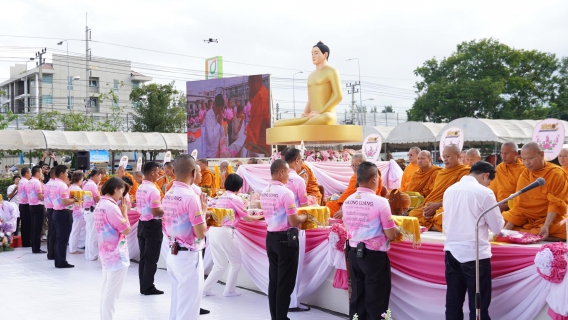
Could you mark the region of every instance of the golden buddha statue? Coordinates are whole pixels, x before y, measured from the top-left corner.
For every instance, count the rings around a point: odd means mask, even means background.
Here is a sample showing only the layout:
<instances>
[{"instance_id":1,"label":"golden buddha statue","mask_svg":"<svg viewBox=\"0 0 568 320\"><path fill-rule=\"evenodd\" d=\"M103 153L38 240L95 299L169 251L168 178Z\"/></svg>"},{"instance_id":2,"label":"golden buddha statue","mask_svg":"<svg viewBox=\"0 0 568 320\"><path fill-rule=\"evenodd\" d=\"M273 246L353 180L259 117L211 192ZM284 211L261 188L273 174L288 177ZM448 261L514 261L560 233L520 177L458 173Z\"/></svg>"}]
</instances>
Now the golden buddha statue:
<instances>
[{"instance_id":1,"label":"golden buddha statue","mask_svg":"<svg viewBox=\"0 0 568 320\"><path fill-rule=\"evenodd\" d=\"M275 122L273 127L278 127L304 125L335 125L337 122L335 107L341 102L342 98L341 82L337 70L328 64L328 60L330 52L329 47L320 41L312 49L312 61L316 66L316 70L311 73L308 78L308 101L301 118L283 119Z\"/></svg>"}]
</instances>

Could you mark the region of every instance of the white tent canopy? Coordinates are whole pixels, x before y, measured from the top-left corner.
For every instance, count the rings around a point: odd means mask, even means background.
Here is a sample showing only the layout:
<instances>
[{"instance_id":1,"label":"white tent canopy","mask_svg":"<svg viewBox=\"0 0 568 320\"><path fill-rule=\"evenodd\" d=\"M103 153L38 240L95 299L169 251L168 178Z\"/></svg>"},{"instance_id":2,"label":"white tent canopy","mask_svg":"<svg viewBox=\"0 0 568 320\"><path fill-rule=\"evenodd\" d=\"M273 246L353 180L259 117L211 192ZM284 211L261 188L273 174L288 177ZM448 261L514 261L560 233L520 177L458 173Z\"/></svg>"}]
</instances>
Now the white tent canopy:
<instances>
[{"instance_id":1,"label":"white tent canopy","mask_svg":"<svg viewBox=\"0 0 568 320\"><path fill-rule=\"evenodd\" d=\"M57 150L61 151L90 150L129 151L187 151L186 133L152 133L130 132L84 132L62 131L5 130L4 130L0 132L0 150Z\"/></svg>"},{"instance_id":2,"label":"white tent canopy","mask_svg":"<svg viewBox=\"0 0 568 320\"><path fill-rule=\"evenodd\" d=\"M374 126L363 126L363 138L365 138L370 135L373 134L379 134L383 143L387 142L387 138L390 133L393 129L395 127Z\"/></svg>"},{"instance_id":3,"label":"white tent canopy","mask_svg":"<svg viewBox=\"0 0 568 320\"><path fill-rule=\"evenodd\" d=\"M400 145L401 144L425 144L434 143L439 140L436 137L445 124L426 122L418 122L410 121L399 124L392 129L386 140L387 143Z\"/></svg>"}]
</instances>

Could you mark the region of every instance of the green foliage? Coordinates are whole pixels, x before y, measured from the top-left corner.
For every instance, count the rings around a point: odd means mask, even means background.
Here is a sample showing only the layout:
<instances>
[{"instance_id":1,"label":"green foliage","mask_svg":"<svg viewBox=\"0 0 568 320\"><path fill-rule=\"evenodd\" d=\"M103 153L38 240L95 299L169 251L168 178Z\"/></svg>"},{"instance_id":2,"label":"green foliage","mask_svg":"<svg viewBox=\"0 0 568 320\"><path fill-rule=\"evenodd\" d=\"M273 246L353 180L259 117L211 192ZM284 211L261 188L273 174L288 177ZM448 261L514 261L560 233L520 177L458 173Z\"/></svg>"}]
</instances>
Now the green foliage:
<instances>
[{"instance_id":1,"label":"green foliage","mask_svg":"<svg viewBox=\"0 0 568 320\"><path fill-rule=\"evenodd\" d=\"M50 111L46 112L41 110L38 114L31 114L27 116L25 122L24 120L24 125L28 126L30 130L46 130L53 131L57 129L58 125L58 121L61 114L57 111Z\"/></svg>"},{"instance_id":2,"label":"green foliage","mask_svg":"<svg viewBox=\"0 0 568 320\"><path fill-rule=\"evenodd\" d=\"M95 131L96 127L95 121L94 117L82 112L76 113L72 111L67 114L63 114L60 118L62 123L64 127L64 131Z\"/></svg>"},{"instance_id":3,"label":"green foliage","mask_svg":"<svg viewBox=\"0 0 568 320\"><path fill-rule=\"evenodd\" d=\"M11 185L13 184L12 178L1 178L0 181L0 194L2 195L3 199L7 201L7 188Z\"/></svg>"},{"instance_id":4,"label":"green foliage","mask_svg":"<svg viewBox=\"0 0 568 320\"><path fill-rule=\"evenodd\" d=\"M125 129L125 121L121 116L124 112L125 107L117 104L115 107L114 103L111 108L111 114L104 121L97 123L96 130L99 131L112 132L116 132L121 131ZM100 103L108 100L114 102L119 102L119 98L118 94L114 90L114 88L110 88L107 92L100 95L99 98ZM122 80L120 84L121 89L124 85L124 82ZM106 85L109 86L108 82Z\"/></svg>"},{"instance_id":5,"label":"green foliage","mask_svg":"<svg viewBox=\"0 0 568 320\"><path fill-rule=\"evenodd\" d=\"M382 111L381 109L381 113L394 113L394 111L392 105L386 105Z\"/></svg>"},{"instance_id":6,"label":"green foliage","mask_svg":"<svg viewBox=\"0 0 568 320\"><path fill-rule=\"evenodd\" d=\"M559 72L560 63L555 55L534 50L529 51L512 48L493 39L485 39L478 41L464 42L458 45L456 51L450 56L439 61L434 58L427 61L413 72L424 80L415 83L419 95L411 109L407 111L409 120L420 121L444 122L463 117L506 119L540 119L546 117L552 109L547 108L554 102L560 112L568 111L568 106L559 107L566 95L566 86L562 87L559 82L563 76ZM568 64L565 60L564 65Z\"/></svg>"},{"instance_id":7,"label":"green foliage","mask_svg":"<svg viewBox=\"0 0 568 320\"><path fill-rule=\"evenodd\" d=\"M8 111L4 116L4 114L0 114L0 130L4 130L4 129L8 128L8 127L10 123L18 118L18 115L12 113L12 111Z\"/></svg>"}]
</instances>

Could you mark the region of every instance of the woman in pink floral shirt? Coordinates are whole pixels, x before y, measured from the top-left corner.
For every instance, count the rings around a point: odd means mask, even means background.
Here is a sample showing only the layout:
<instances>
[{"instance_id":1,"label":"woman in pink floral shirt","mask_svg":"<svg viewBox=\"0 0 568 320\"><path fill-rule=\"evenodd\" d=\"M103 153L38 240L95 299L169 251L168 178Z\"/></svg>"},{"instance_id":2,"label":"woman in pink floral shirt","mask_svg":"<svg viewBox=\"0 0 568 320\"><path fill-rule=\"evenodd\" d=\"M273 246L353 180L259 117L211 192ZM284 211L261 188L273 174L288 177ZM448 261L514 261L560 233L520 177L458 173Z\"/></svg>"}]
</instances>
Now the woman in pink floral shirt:
<instances>
[{"instance_id":1,"label":"woman in pink floral shirt","mask_svg":"<svg viewBox=\"0 0 568 320\"><path fill-rule=\"evenodd\" d=\"M85 221L83 215L83 211L81 207L81 203L75 202L71 207L73 218L73 223L71 232L69 240L69 252L72 254L78 254L82 252L77 248L84 247L85 243L85 239L81 237L82 230L85 228ZM79 171L75 171L72 175L71 180L71 184L69 188L70 191L81 191L83 182L84 176L83 172Z\"/></svg>"},{"instance_id":2,"label":"woman in pink floral shirt","mask_svg":"<svg viewBox=\"0 0 568 320\"><path fill-rule=\"evenodd\" d=\"M94 211L95 226L98 234L99 254L103 271L103 284L100 303L101 319L112 319L114 313L115 305L121 291L130 263L128 249L125 236L130 233L130 227L127 213L126 202L123 197L125 190L128 186L119 178L113 177L108 180L102 187L101 193L103 194ZM116 204L120 201L121 205Z\"/></svg>"}]
</instances>

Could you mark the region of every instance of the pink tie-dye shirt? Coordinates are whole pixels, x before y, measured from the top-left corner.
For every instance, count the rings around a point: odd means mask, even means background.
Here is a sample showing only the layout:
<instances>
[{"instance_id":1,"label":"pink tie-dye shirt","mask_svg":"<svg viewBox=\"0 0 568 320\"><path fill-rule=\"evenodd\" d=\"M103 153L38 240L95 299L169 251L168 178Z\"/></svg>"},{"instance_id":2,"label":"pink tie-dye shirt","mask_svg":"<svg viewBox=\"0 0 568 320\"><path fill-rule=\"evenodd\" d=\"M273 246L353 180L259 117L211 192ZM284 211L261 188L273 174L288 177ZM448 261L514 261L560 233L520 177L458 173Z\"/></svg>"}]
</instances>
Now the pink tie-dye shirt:
<instances>
[{"instance_id":1,"label":"pink tie-dye shirt","mask_svg":"<svg viewBox=\"0 0 568 320\"><path fill-rule=\"evenodd\" d=\"M96 203L94 199L96 197L100 197L100 196L97 184L92 180L89 179L84 185L83 188L84 191L90 191L92 195L92 197L85 197L83 204L83 208L87 209L91 207L91 206L95 207Z\"/></svg>"},{"instance_id":2,"label":"pink tie-dye shirt","mask_svg":"<svg viewBox=\"0 0 568 320\"><path fill-rule=\"evenodd\" d=\"M20 200L20 204L29 204L26 189L26 185L29 181L29 180L23 177L22 177L18 185L18 191Z\"/></svg>"},{"instance_id":3,"label":"pink tie-dye shirt","mask_svg":"<svg viewBox=\"0 0 568 320\"><path fill-rule=\"evenodd\" d=\"M136 207L140 215L140 221L149 221L153 219L161 219L158 217L153 217L151 209L156 208L161 208L161 200L160 193L153 182L147 180L143 180L136 193Z\"/></svg>"},{"instance_id":4,"label":"pink tie-dye shirt","mask_svg":"<svg viewBox=\"0 0 568 320\"><path fill-rule=\"evenodd\" d=\"M367 249L375 251L388 251L390 247L390 242L383 230L394 228L395 224L391 216L391 212L388 200L382 197L377 196L374 191L366 188L359 187L356 192L347 198L342 206L343 218L347 232L349 243L351 247L357 247L358 242L364 242Z\"/></svg>"},{"instance_id":5,"label":"pink tie-dye shirt","mask_svg":"<svg viewBox=\"0 0 568 320\"><path fill-rule=\"evenodd\" d=\"M294 169L290 169L289 178L286 186L294 195L296 207L307 206L309 201L306 188L306 184L304 179L298 175Z\"/></svg>"},{"instance_id":6,"label":"pink tie-dye shirt","mask_svg":"<svg viewBox=\"0 0 568 320\"><path fill-rule=\"evenodd\" d=\"M171 189L166 194L163 201L164 216L163 217L163 229L169 239L170 246L175 240L182 246L192 251L202 250L205 246L205 240L196 237L193 227L197 225L205 223L205 214L202 210L200 200L191 187L184 183L175 180Z\"/></svg>"},{"instance_id":7,"label":"pink tie-dye shirt","mask_svg":"<svg viewBox=\"0 0 568 320\"><path fill-rule=\"evenodd\" d=\"M70 197L69 189L66 183L60 179L56 178L50 190L52 204L54 210L64 210L68 207L63 204L62 199L69 199Z\"/></svg>"},{"instance_id":8,"label":"pink tie-dye shirt","mask_svg":"<svg viewBox=\"0 0 568 320\"><path fill-rule=\"evenodd\" d=\"M72 213L74 218L79 218L83 216L83 211L81 206L79 202L75 202L71 207ZM78 186L74 184L72 184L69 188L69 190L79 191L83 190Z\"/></svg>"},{"instance_id":9,"label":"pink tie-dye shirt","mask_svg":"<svg viewBox=\"0 0 568 320\"><path fill-rule=\"evenodd\" d=\"M267 187L260 193L260 200L267 226L267 230L271 232L285 231L291 228L287 216L297 214L297 208L293 194L283 183L276 181L271 181Z\"/></svg>"},{"instance_id":10,"label":"pink tie-dye shirt","mask_svg":"<svg viewBox=\"0 0 568 320\"><path fill-rule=\"evenodd\" d=\"M232 209L234 212L234 222L228 217L224 217L222 222L222 226L235 227L242 218L247 215L247 212L244 204L240 197L233 192L227 190L224 194L219 197L216 203L216 208Z\"/></svg>"},{"instance_id":11,"label":"pink tie-dye shirt","mask_svg":"<svg viewBox=\"0 0 568 320\"><path fill-rule=\"evenodd\" d=\"M44 186L44 204L47 210L48 209L53 209L53 205L51 199L51 188L53 184L54 180L52 179L50 179Z\"/></svg>"},{"instance_id":12,"label":"pink tie-dye shirt","mask_svg":"<svg viewBox=\"0 0 568 320\"><path fill-rule=\"evenodd\" d=\"M129 266L130 262L128 248L125 235L122 234L123 231L130 227L128 219L125 219L115 201L112 197L102 196L94 211L94 216L95 226L98 236L99 255L103 269L107 271L115 271Z\"/></svg>"},{"instance_id":13,"label":"pink tie-dye shirt","mask_svg":"<svg viewBox=\"0 0 568 320\"><path fill-rule=\"evenodd\" d=\"M29 181L25 186L29 205L43 205L43 200L39 200L39 195L44 193L43 188L43 183L36 178L37 177L32 177Z\"/></svg>"}]
</instances>

